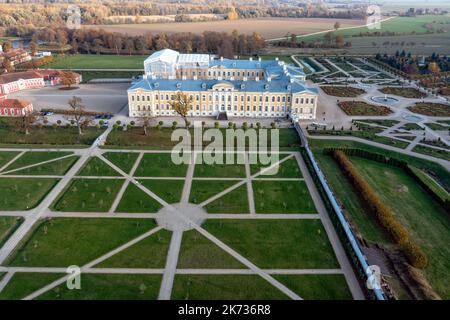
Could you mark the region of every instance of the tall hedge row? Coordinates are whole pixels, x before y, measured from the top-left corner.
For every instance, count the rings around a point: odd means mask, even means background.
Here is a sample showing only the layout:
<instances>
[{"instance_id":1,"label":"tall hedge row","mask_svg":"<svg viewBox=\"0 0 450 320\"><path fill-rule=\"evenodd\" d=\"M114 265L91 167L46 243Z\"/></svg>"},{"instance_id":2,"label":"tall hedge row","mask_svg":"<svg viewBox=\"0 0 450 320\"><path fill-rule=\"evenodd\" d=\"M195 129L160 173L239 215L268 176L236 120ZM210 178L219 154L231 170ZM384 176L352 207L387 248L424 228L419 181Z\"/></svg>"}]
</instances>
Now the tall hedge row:
<instances>
[{"instance_id":1,"label":"tall hedge row","mask_svg":"<svg viewBox=\"0 0 450 320\"><path fill-rule=\"evenodd\" d=\"M353 165L345 153L341 150L333 150L331 153L334 159L336 160L343 172L353 185L361 197L365 202L370 212L375 215L380 224L392 238L394 242L398 244L412 266L419 268L425 268L428 262L427 257L418 245L414 242L406 229L400 224L387 206L385 206L377 194ZM354 151L355 152L366 152L362 150Z\"/></svg>"}]
</instances>

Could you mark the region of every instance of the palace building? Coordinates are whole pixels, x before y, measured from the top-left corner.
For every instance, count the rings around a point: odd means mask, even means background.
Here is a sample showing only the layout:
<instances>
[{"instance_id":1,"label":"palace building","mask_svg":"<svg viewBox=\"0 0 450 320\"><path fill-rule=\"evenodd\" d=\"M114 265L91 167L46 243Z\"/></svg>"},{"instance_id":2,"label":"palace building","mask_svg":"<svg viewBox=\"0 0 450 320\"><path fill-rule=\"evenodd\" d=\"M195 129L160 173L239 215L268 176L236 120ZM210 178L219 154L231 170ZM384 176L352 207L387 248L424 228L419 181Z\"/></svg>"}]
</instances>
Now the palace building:
<instances>
[{"instance_id":1,"label":"palace building","mask_svg":"<svg viewBox=\"0 0 450 320\"><path fill-rule=\"evenodd\" d=\"M192 110L189 116L213 116L226 115L226 117L290 117L294 120L305 119L315 119L317 106L318 89L306 86L304 73L302 68L277 60L255 60L251 58L247 60L215 59L211 56L206 54L181 54L175 50L165 49L154 53L144 61L145 74L128 89L129 117L152 116L176 116L169 103L177 92L182 92L192 97Z\"/></svg>"}]
</instances>

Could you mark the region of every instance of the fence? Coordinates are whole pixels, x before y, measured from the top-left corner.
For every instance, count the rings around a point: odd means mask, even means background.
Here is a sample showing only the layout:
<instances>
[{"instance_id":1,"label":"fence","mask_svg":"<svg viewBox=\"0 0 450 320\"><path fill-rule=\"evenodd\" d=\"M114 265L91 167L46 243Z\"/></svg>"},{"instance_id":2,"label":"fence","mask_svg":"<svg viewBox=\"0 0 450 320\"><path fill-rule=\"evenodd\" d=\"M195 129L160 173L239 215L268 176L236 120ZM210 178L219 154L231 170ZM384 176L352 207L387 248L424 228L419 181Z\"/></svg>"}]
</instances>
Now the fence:
<instances>
[{"instance_id":1,"label":"fence","mask_svg":"<svg viewBox=\"0 0 450 320\"><path fill-rule=\"evenodd\" d=\"M300 137L300 139L304 148L309 161L323 189L328 201L330 202L332 209L338 219L339 225L344 233L348 244L347 249L352 251L348 253L356 260L358 270L362 270L363 278L374 285L373 292L377 300L386 300L386 297L382 289L380 284L370 268L369 269L369 264L360 247L359 243L354 234L349 223L346 218L340 207L313 154L309 147L308 142L300 126L295 122L295 128Z\"/></svg>"}]
</instances>

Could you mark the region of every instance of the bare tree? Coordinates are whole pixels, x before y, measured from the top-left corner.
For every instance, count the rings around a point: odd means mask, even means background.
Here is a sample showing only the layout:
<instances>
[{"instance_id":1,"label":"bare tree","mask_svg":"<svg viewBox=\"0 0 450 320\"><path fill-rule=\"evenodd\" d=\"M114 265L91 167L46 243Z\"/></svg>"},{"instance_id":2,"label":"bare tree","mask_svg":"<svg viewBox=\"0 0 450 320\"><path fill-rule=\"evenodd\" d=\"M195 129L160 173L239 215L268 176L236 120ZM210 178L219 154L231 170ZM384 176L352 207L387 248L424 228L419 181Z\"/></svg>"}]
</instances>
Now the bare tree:
<instances>
[{"instance_id":1,"label":"bare tree","mask_svg":"<svg viewBox=\"0 0 450 320\"><path fill-rule=\"evenodd\" d=\"M175 112L179 114L183 119L185 123L185 127L188 128L188 122L187 118L188 114L192 109L192 103L193 101L192 96L189 96L186 94L178 91L173 100L169 102L169 103Z\"/></svg>"},{"instance_id":2,"label":"bare tree","mask_svg":"<svg viewBox=\"0 0 450 320\"><path fill-rule=\"evenodd\" d=\"M144 116L139 119L139 124L142 126L143 130L145 136L148 136L148 131L147 131L150 126L150 122L151 118L148 116Z\"/></svg>"},{"instance_id":3,"label":"bare tree","mask_svg":"<svg viewBox=\"0 0 450 320\"><path fill-rule=\"evenodd\" d=\"M36 122L37 118L37 113L35 112L25 112L21 117L21 121L17 121L16 124L19 129L23 130L23 131L26 135L30 134L32 126Z\"/></svg>"},{"instance_id":4,"label":"bare tree","mask_svg":"<svg viewBox=\"0 0 450 320\"><path fill-rule=\"evenodd\" d=\"M70 108L70 112L68 114L68 119L74 121L78 129L79 136L80 135L82 135L82 128L90 123L92 119L91 120L92 117L89 112L86 111L85 107L82 103L82 99L79 97L74 96L73 98L69 100L68 104Z\"/></svg>"}]
</instances>

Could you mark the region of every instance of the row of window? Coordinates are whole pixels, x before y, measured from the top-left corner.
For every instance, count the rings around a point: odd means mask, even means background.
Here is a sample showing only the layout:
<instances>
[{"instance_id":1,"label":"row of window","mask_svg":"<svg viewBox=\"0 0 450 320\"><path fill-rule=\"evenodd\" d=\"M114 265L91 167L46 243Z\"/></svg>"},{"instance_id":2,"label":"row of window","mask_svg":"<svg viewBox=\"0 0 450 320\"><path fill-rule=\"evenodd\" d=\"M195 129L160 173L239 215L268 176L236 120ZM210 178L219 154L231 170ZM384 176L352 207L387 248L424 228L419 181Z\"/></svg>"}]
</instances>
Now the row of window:
<instances>
[{"instance_id":1,"label":"row of window","mask_svg":"<svg viewBox=\"0 0 450 320\"><path fill-rule=\"evenodd\" d=\"M210 77L222 77L226 76L231 77L246 77L261 77L261 79L264 75L264 72L260 71L229 71L207 71L209 72L204 71L204 72L200 71L196 72L197 71L192 71L192 76L206 77L207 75ZM184 75L182 70L181 75ZM185 72L184 73L189 73L189 71Z\"/></svg>"},{"instance_id":2,"label":"row of window","mask_svg":"<svg viewBox=\"0 0 450 320\"><path fill-rule=\"evenodd\" d=\"M279 106L275 107L275 106L270 107L268 106L264 106L264 111L266 112L270 111L275 112L291 112L291 107ZM263 106L258 106L260 107L254 106L252 108L248 105L245 109L244 106L240 106L239 110L237 106L234 106L234 111L249 111L257 112L255 111L263 112ZM303 113L304 111L307 113L312 113L314 108L302 108L304 107L299 108L297 107L292 109L296 113ZM168 104L156 104L155 107L156 110L172 110L171 106ZM142 105L144 106L137 105L137 111L151 111L151 106L147 105L148 106ZM196 104L195 110L200 112L200 106ZM208 111L213 111L213 106L209 104ZM225 106L223 104L220 109L225 112ZM232 106L228 106L227 108L228 112L232 110Z\"/></svg>"},{"instance_id":3,"label":"row of window","mask_svg":"<svg viewBox=\"0 0 450 320\"><path fill-rule=\"evenodd\" d=\"M272 96L271 99L267 96L265 96L265 102L269 102L270 99L273 102L291 102L291 96ZM314 103L314 98L298 98L298 96L295 100L295 104L305 104ZM173 95L167 95L161 94L159 95L155 95L155 100L172 100L176 97ZM223 101L228 100L229 102L233 101L231 96L221 96L215 95L215 100L219 100ZM146 96L142 95L142 100L138 94L136 97L136 101L150 101L150 96L148 95ZM257 95L253 95L253 102L257 102L257 100L262 103L263 99L263 95L259 95L259 100ZM194 101L199 101L199 95L193 96L195 95L190 95L191 99L196 100ZM245 101L244 95L240 95L240 101L243 102ZM246 101L249 102L251 101L251 96L247 95ZM234 101L237 102L238 100L238 95L234 95ZM206 95L202 95L202 101L206 101ZM135 96L133 94L130 99L135 102ZM209 100L212 101L212 95L209 95Z\"/></svg>"}]
</instances>

